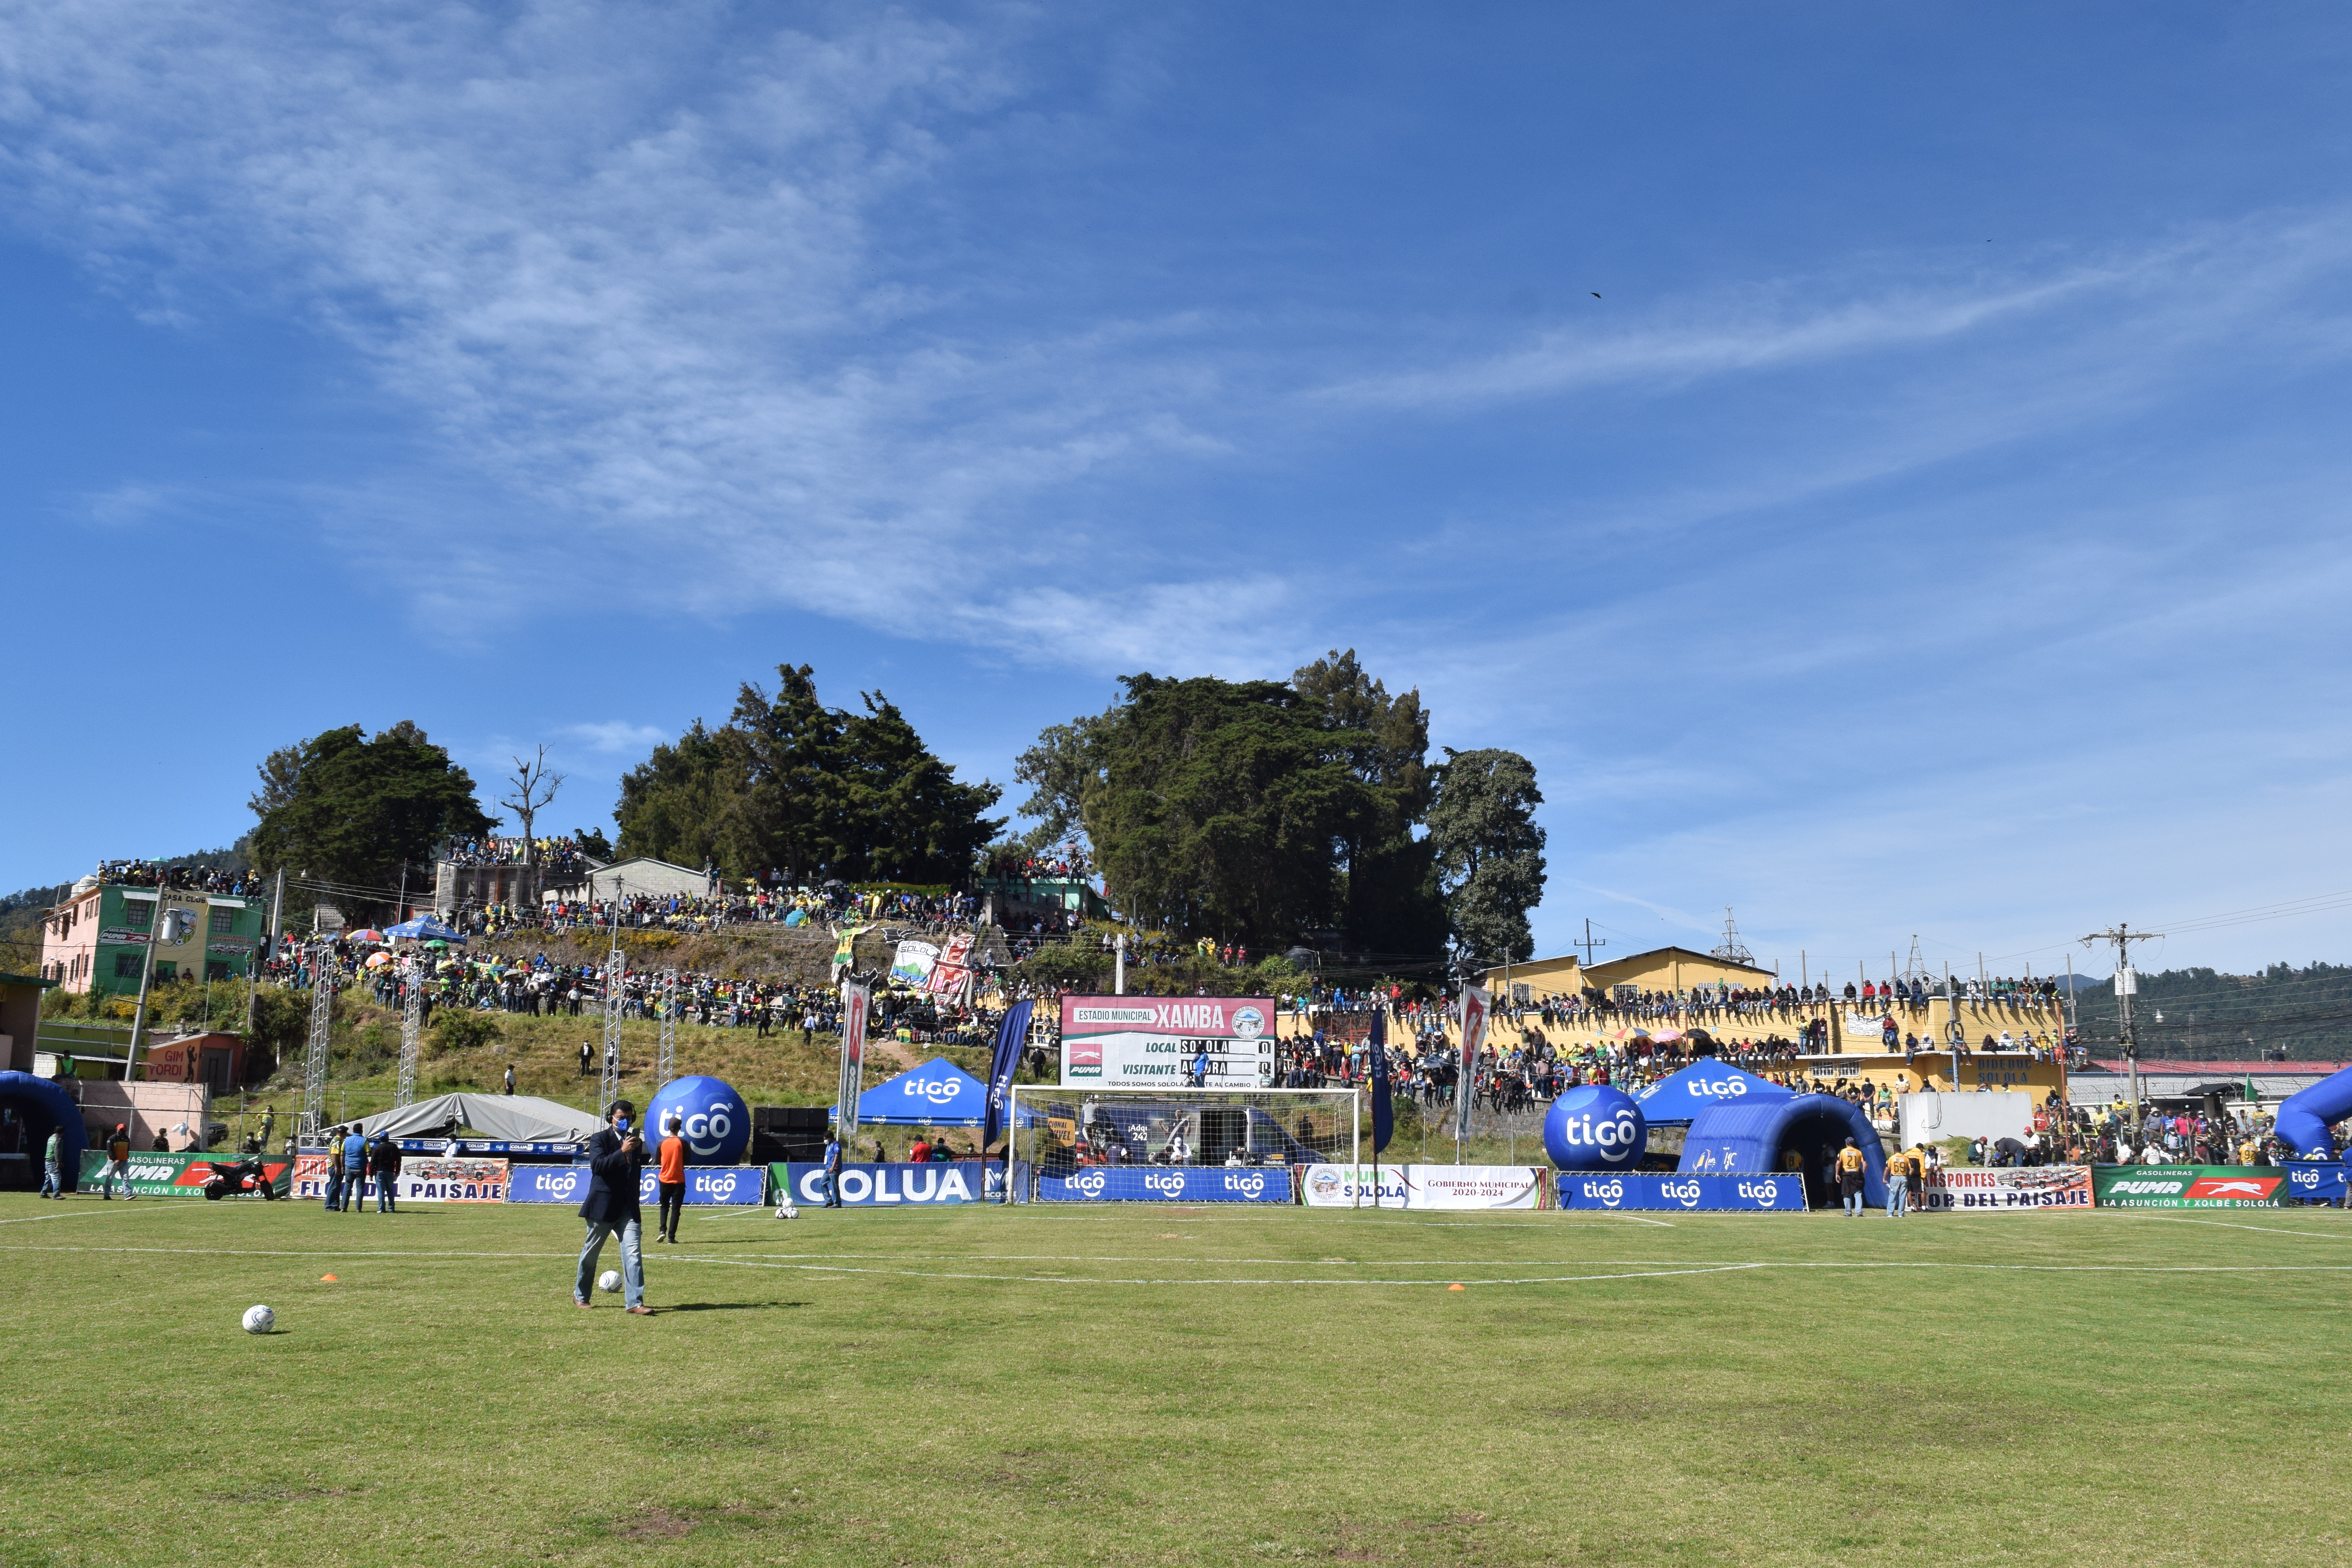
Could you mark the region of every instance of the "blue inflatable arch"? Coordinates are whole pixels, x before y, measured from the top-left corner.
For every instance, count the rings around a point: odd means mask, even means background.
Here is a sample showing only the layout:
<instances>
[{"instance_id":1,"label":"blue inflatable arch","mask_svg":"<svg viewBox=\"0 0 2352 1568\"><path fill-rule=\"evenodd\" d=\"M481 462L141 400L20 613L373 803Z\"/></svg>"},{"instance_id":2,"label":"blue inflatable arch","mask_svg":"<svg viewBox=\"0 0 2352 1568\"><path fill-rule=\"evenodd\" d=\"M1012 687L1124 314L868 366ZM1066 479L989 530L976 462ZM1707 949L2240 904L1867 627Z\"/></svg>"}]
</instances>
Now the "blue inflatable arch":
<instances>
[{"instance_id":1,"label":"blue inflatable arch","mask_svg":"<svg viewBox=\"0 0 2352 1568\"><path fill-rule=\"evenodd\" d=\"M2274 1128L2279 1138L2305 1158L2324 1160L2335 1157L2336 1150L2329 1126L2352 1115L2352 1068L2346 1068L2289 1097L2280 1105Z\"/></svg>"},{"instance_id":2,"label":"blue inflatable arch","mask_svg":"<svg viewBox=\"0 0 2352 1568\"><path fill-rule=\"evenodd\" d=\"M34 1180L39 1181L39 1157L52 1131L60 1134L59 1173L61 1187L69 1192L76 1187L88 1142L80 1109L65 1090L51 1081L21 1071L0 1071L0 1104L6 1104L26 1124Z\"/></svg>"},{"instance_id":3,"label":"blue inflatable arch","mask_svg":"<svg viewBox=\"0 0 2352 1568\"><path fill-rule=\"evenodd\" d=\"M1811 1206L1834 1206L1840 1200L1833 1162L1847 1139L1853 1137L1865 1158L1864 1199L1875 1207L1885 1202L1885 1156L1878 1133L1857 1105L1834 1095L1808 1094L1776 1102L1716 1105L1699 1111L1692 1122L1678 1169L1682 1173L1747 1174L1796 1169L1803 1172Z\"/></svg>"}]
</instances>

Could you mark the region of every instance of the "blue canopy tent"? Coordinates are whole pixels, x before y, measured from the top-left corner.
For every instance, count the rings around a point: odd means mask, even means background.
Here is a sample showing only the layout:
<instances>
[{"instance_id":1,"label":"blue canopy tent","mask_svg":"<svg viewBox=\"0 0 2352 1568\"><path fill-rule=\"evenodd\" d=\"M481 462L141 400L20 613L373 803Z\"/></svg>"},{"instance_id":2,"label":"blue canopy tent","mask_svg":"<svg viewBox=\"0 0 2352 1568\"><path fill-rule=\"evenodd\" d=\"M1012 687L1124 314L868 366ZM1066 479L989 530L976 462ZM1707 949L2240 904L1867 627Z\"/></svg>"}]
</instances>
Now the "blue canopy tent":
<instances>
[{"instance_id":1,"label":"blue canopy tent","mask_svg":"<svg viewBox=\"0 0 2352 1568\"><path fill-rule=\"evenodd\" d=\"M987 1099L985 1084L942 1057L933 1059L860 1093L858 1119L860 1125L982 1127ZM833 1110L837 1121L839 1105Z\"/></svg>"},{"instance_id":2,"label":"blue canopy tent","mask_svg":"<svg viewBox=\"0 0 2352 1568\"><path fill-rule=\"evenodd\" d=\"M456 944L466 944L467 939L463 934L428 916L418 916L409 921L385 928L385 935L395 938L422 941L436 940Z\"/></svg>"},{"instance_id":3,"label":"blue canopy tent","mask_svg":"<svg viewBox=\"0 0 2352 1568\"><path fill-rule=\"evenodd\" d=\"M1811 1206L1830 1206L1838 1201L1833 1161L1847 1138L1853 1138L1864 1158L1864 1201L1877 1207L1885 1202L1885 1156L1878 1134L1860 1108L1834 1095L1809 1094L1762 1103L1715 1104L1699 1113L1690 1126L1678 1170L1684 1173L1733 1174L1763 1173L1794 1168L1803 1172Z\"/></svg>"},{"instance_id":4,"label":"blue canopy tent","mask_svg":"<svg viewBox=\"0 0 2352 1568\"><path fill-rule=\"evenodd\" d=\"M1703 1110L1718 1106L1778 1102L1795 1098L1795 1091L1710 1058L1703 1059L1654 1084L1635 1098L1646 1123L1651 1126L1689 1124Z\"/></svg>"}]
</instances>

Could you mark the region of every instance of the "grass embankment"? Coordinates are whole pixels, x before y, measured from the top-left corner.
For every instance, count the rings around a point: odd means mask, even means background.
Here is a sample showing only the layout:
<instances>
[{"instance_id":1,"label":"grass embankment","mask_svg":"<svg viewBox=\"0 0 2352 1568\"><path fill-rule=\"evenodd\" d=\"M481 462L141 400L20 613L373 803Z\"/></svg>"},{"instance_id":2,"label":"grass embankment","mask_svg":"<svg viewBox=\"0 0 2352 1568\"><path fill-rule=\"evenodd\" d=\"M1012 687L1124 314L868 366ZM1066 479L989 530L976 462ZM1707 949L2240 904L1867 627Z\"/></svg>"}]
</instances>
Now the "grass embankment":
<instances>
[{"instance_id":1,"label":"grass embankment","mask_svg":"<svg viewBox=\"0 0 2352 1568\"><path fill-rule=\"evenodd\" d=\"M103 1312L20 1312L10 1334L16 1483L0 1491L0 1559L13 1564L505 1564L626 1559L643 1564L1468 1563L2211 1564L2327 1561L2347 1533L2332 1476L2352 1457L2352 1393L2334 1375L2352 1229L2330 1211L2248 1211L2189 1222L2129 1212L1921 1216L1901 1223L1815 1215L1414 1215L1208 1208L815 1211L791 1224L757 1211L690 1213L680 1248L651 1248L649 1320L569 1304L578 1222L558 1208L422 1209L390 1218L244 1202L42 1203L0 1197L0 1252L23 1302L105 1302ZM236 1321L256 1300L276 1308L282 1332L249 1339Z\"/></svg>"}]
</instances>

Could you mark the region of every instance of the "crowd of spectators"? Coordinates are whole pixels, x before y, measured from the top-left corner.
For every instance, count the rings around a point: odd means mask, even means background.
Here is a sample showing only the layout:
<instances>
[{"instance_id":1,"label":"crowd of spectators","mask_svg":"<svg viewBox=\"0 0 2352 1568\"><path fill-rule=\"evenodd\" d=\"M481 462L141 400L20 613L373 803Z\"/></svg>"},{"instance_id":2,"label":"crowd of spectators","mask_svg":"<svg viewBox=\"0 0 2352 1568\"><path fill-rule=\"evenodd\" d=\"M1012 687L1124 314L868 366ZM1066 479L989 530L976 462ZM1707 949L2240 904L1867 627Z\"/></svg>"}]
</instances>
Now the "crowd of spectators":
<instances>
[{"instance_id":1,"label":"crowd of spectators","mask_svg":"<svg viewBox=\"0 0 2352 1568\"><path fill-rule=\"evenodd\" d=\"M514 836L454 839L444 847L439 858L456 866L467 868L538 865L558 879L585 874L592 859L575 836L541 837L531 839Z\"/></svg>"},{"instance_id":2,"label":"crowd of spectators","mask_svg":"<svg viewBox=\"0 0 2352 1568\"><path fill-rule=\"evenodd\" d=\"M219 868L127 859L100 862L95 875L102 884L145 889L160 889L228 896L260 896L265 890L265 879L255 870L234 871Z\"/></svg>"}]
</instances>

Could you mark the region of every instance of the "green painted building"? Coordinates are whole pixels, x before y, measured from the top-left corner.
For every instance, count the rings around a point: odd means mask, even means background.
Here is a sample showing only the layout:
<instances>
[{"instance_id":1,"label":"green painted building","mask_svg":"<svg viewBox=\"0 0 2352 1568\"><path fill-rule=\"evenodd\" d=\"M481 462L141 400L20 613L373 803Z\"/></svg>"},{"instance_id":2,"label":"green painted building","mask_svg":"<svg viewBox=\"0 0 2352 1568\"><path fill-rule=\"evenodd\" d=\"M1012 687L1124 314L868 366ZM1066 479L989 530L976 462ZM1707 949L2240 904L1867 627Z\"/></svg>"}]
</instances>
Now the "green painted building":
<instances>
[{"instance_id":1,"label":"green painted building","mask_svg":"<svg viewBox=\"0 0 2352 1568\"><path fill-rule=\"evenodd\" d=\"M161 944L156 951L155 975L158 985L181 979L228 980L247 974L267 930L268 900L170 889L134 888L102 882L91 876L78 883L69 898L51 910L45 922L41 976L73 993L97 989L102 994L136 994L151 933L157 928L160 909L177 908L194 914L194 928L182 942Z\"/></svg>"}]
</instances>

